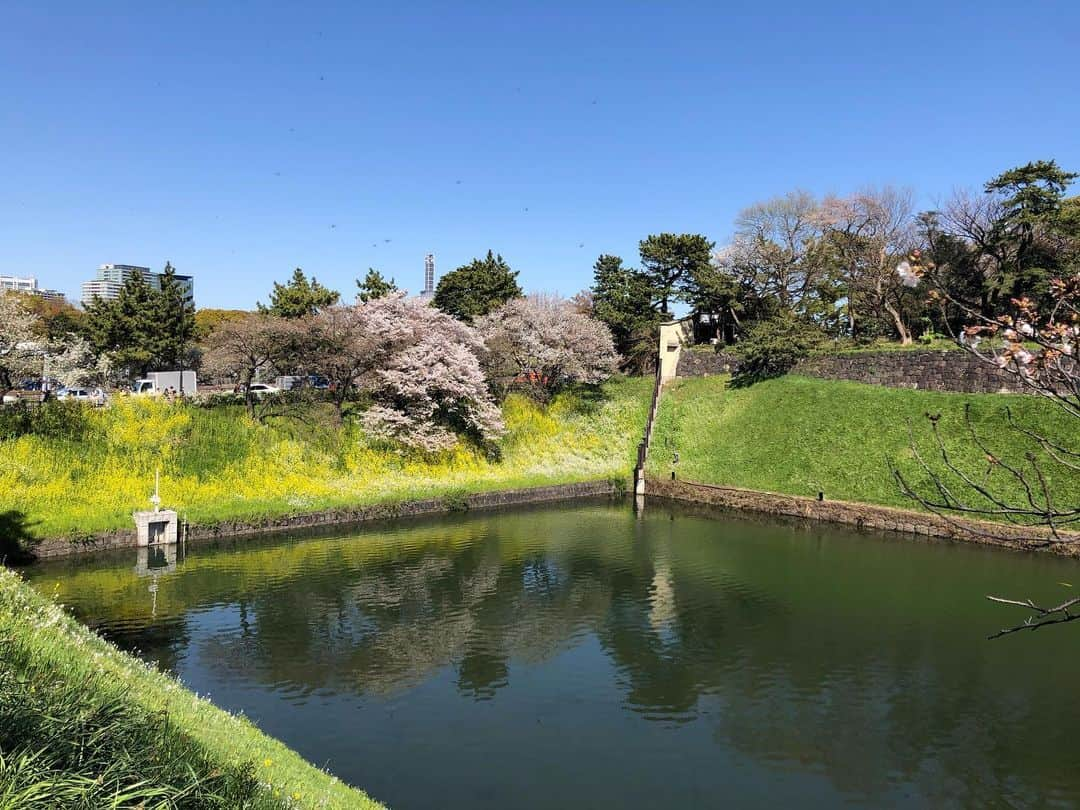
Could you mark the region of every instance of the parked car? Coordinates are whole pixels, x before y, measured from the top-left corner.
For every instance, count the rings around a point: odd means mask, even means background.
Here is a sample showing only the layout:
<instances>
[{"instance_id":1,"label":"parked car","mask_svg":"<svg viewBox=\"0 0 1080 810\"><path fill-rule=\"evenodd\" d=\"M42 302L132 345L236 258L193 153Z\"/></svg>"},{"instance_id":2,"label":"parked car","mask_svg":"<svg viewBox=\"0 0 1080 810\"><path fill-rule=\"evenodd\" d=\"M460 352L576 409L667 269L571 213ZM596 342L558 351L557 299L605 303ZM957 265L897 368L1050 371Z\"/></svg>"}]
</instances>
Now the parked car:
<instances>
[{"instance_id":1,"label":"parked car","mask_svg":"<svg viewBox=\"0 0 1080 810\"><path fill-rule=\"evenodd\" d=\"M103 405L106 399L105 393L99 388L94 389L76 388L61 388L56 394L57 400L72 400L86 402L95 405Z\"/></svg>"},{"instance_id":2,"label":"parked car","mask_svg":"<svg viewBox=\"0 0 1080 810\"><path fill-rule=\"evenodd\" d=\"M305 382L305 378L300 376L279 376L273 380L273 386L283 390L291 390L301 388Z\"/></svg>"},{"instance_id":3,"label":"parked car","mask_svg":"<svg viewBox=\"0 0 1080 810\"><path fill-rule=\"evenodd\" d=\"M19 388L24 391L56 391L62 387L55 378L47 378L39 379L25 379L20 382Z\"/></svg>"},{"instance_id":4,"label":"parked car","mask_svg":"<svg viewBox=\"0 0 1080 810\"><path fill-rule=\"evenodd\" d=\"M248 389L252 395L258 397L280 393L281 389L276 386L260 383L252 383Z\"/></svg>"}]
</instances>

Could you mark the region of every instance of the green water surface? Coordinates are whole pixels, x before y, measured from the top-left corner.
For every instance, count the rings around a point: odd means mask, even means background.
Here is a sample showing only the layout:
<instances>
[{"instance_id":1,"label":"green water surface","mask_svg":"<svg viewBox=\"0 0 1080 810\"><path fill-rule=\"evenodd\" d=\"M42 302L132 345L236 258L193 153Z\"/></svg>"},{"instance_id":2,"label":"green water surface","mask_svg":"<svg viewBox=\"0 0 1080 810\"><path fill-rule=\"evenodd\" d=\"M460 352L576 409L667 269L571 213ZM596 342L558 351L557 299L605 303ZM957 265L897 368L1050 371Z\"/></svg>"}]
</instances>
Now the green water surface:
<instances>
[{"instance_id":1,"label":"green water surface","mask_svg":"<svg viewBox=\"0 0 1080 810\"><path fill-rule=\"evenodd\" d=\"M83 621L232 711L241 711L302 754L395 808L832 807L841 804L896 807L1074 806L1080 799L1080 704L1073 696L1080 678L1080 623L987 642L986 635L1024 615L984 601L989 592L1048 601L1080 591L1079 564L1054 558L851 532L831 527L769 523L686 507L650 505L640 517L625 503L589 502L372 526L332 536L251 540L140 557L134 552L41 565L29 572L33 584L69 605Z\"/></svg>"}]
</instances>

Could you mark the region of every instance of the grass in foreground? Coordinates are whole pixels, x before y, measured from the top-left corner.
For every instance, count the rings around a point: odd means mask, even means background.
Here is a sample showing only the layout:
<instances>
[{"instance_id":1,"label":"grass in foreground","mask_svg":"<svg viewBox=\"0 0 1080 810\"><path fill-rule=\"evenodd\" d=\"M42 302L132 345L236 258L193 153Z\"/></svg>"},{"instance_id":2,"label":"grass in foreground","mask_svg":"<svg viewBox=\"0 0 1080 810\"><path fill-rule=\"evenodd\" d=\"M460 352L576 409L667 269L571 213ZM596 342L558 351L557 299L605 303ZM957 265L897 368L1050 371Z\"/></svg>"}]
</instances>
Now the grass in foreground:
<instances>
[{"instance_id":1,"label":"grass in foreground","mask_svg":"<svg viewBox=\"0 0 1080 810\"><path fill-rule=\"evenodd\" d=\"M232 716L184 689L173 679L123 653L81 625L9 571L0 569L0 808L26 810L61 807L332 808L376 808L382 806L311 765L281 743L265 735L245 719Z\"/></svg>"},{"instance_id":2,"label":"grass in foreground","mask_svg":"<svg viewBox=\"0 0 1080 810\"><path fill-rule=\"evenodd\" d=\"M611 478L628 479L648 406L651 379L614 379L595 390L564 393L544 408L521 396L510 396L502 407L509 433L500 441L501 458L494 461L470 446L435 456L414 455L367 439L354 427L336 428L325 412L313 411L307 420L281 419L269 424L253 423L238 406L204 409L166 404L149 398L119 398L110 408L87 413L88 426L80 439L27 435L0 443L0 515L20 513L29 533L39 538L131 527L131 511L147 507L157 467L161 469L161 500L196 524L230 519L247 520L326 509L436 497L456 497L483 491Z\"/></svg>"},{"instance_id":3,"label":"grass in foreground","mask_svg":"<svg viewBox=\"0 0 1080 810\"><path fill-rule=\"evenodd\" d=\"M909 423L923 457L941 469L926 413L941 414L939 425L948 447L965 470L982 482L990 465L968 436L963 414L965 403L971 403L973 424L1000 458L1023 465L1025 453L1038 448L1006 425L1005 408L1009 407L1019 422L1061 440L1075 436L1076 423L1050 402L1026 395L968 395L900 389L789 376L738 389L728 389L726 376L680 379L664 390L649 459L650 474L669 477L673 452L679 451L678 475L680 479L813 497L824 491L826 498L914 508L919 506L901 493L889 470L890 460L929 494L930 479L918 470L910 445ZM1047 463L1049 485L1059 504L1080 503L1080 474ZM991 490L1016 498L1014 484L997 469L986 479Z\"/></svg>"}]
</instances>

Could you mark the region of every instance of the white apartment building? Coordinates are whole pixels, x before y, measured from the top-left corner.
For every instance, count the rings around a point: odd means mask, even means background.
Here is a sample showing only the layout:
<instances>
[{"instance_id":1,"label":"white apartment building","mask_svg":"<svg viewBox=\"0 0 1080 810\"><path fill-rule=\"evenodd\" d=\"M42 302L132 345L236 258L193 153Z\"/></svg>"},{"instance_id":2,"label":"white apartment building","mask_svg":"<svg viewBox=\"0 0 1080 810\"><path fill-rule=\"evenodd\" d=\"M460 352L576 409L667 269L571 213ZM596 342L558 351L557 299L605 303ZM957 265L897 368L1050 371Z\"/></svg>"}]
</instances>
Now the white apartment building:
<instances>
[{"instance_id":1,"label":"white apartment building","mask_svg":"<svg viewBox=\"0 0 1080 810\"><path fill-rule=\"evenodd\" d=\"M145 281L155 290L160 290L160 280L163 274L152 271L148 267L120 264L103 264L97 269L95 278L82 283L81 301L84 305L89 304L95 297L104 300L114 300L119 297L120 291L127 279L136 274L141 274ZM193 276L176 274L175 278L183 292L184 301L193 304Z\"/></svg>"},{"instance_id":2,"label":"white apartment building","mask_svg":"<svg viewBox=\"0 0 1080 810\"><path fill-rule=\"evenodd\" d=\"M0 274L0 291L12 291L35 295L52 300L62 300L66 297L62 292L50 289L40 288L36 277L29 276L23 277Z\"/></svg>"}]
</instances>

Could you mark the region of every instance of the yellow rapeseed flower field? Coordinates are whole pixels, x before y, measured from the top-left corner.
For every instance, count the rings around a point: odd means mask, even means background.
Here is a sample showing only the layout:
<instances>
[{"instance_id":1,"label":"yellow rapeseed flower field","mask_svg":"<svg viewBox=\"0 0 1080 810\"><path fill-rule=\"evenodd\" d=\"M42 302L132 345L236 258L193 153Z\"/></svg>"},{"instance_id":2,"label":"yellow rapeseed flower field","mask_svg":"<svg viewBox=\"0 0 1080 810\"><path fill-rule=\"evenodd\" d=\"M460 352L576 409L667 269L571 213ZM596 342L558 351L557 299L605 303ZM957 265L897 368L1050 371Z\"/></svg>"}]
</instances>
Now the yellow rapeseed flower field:
<instances>
[{"instance_id":1,"label":"yellow rapeseed flower field","mask_svg":"<svg viewBox=\"0 0 1080 810\"><path fill-rule=\"evenodd\" d=\"M34 536L77 535L131 526L131 511L147 507L158 469L162 502L196 523L275 516L328 508L463 494L498 489L629 476L650 393L648 379L614 379L595 391L563 393L545 407L516 394L502 405L507 428L496 459L467 443L437 456L420 454L368 439L352 422L338 428L328 414L317 411L304 420L278 418L262 423L249 419L241 408L228 406L209 409L168 403L155 398L117 397L110 407L89 412L87 433L77 440L28 435L0 442L0 512L22 512Z\"/></svg>"}]
</instances>

